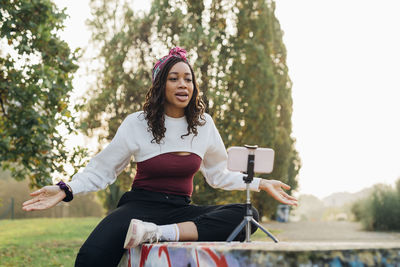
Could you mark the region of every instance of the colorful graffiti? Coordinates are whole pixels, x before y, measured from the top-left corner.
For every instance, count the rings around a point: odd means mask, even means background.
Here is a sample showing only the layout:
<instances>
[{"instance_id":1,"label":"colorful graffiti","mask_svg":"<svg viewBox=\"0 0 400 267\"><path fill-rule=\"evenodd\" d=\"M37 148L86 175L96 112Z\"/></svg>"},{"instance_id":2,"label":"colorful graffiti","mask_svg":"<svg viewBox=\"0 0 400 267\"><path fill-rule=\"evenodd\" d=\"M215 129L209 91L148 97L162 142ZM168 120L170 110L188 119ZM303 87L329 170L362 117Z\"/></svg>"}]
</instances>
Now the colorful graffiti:
<instances>
[{"instance_id":1,"label":"colorful graffiti","mask_svg":"<svg viewBox=\"0 0 400 267\"><path fill-rule=\"evenodd\" d=\"M227 263L233 261L230 259L226 259L225 255L217 252L208 246L182 247L182 243L178 246L173 246L172 243L159 245L146 244L140 247L142 248L131 249L128 254L128 263L126 266L130 267L159 266L173 267L178 266L213 266L224 267L233 266ZM235 266L241 266L240 264Z\"/></svg>"},{"instance_id":2,"label":"colorful graffiti","mask_svg":"<svg viewBox=\"0 0 400 267\"><path fill-rule=\"evenodd\" d=\"M173 242L169 243L145 244L134 249L130 249L121 261L119 267L178 267L182 266L203 267L235 267L244 266L248 267L265 266L335 266L339 267L344 266L393 266L400 267L400 244L385 245L373 244L338 244L334 246L330 243L323 244L295 243L279 243L278 245L268 242L240 243L236 242L229 243L223 242L211 242L207 243L199 242Z\"/></svg>"}]
</instances>

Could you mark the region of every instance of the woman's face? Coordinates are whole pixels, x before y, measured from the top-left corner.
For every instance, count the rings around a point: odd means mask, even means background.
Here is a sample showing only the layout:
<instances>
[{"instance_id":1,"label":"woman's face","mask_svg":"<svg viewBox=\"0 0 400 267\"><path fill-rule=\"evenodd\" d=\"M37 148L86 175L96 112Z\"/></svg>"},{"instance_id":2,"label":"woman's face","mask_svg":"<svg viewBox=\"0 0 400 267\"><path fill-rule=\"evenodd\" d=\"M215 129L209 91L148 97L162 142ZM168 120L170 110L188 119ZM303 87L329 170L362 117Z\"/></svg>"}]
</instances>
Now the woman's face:
<instances>
[{"instance_id":1,"label":"woman's face","mask_svg":"<svg viewBox=\"0 0 400 267\"><path fill-rule=\"evenodd\" d=\"M192 80L193 78L189 67L186 63L182 62L178 62L171 68L169 72L167 77L165 93L166 98L165 107L164 105L166 115L177 118L184 116L184 109L189 103L192 97L194 85Z\"/></svg>"}]
</instances>

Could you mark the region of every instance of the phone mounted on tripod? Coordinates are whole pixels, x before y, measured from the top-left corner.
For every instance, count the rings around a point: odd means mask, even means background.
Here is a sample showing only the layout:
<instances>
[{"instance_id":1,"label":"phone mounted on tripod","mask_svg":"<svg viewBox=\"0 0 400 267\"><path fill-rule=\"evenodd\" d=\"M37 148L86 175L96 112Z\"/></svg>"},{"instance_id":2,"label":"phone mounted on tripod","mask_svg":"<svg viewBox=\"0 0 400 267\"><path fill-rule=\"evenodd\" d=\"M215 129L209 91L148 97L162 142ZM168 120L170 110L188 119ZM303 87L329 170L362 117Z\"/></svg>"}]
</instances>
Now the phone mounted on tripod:
<instances>
[{"instance_id":1,"label":"phone mounted on tripod","mask_svg":"<svg viewBox=\"0 0 400 267\"><path fill-rule=\"evenodd\" d=\"M276 244L279 240L275 237L258 223L253 217L250 198L250 184L253 180L255 172L260 173L271 173L273 169L274 155L274 150L267 148L260 148L256 145L246 145L243 147L232 147L228 148L228 169L232 171L239 171L244 174L243 179L246 184L246 191L247 197L245 207L246 205L246 213L242 221L234 230L226 241L231 242L239 233L246 226L246 242L251 242L250 238L251 230L251 223L268 235Z\"/></svg>"}]
</instances>

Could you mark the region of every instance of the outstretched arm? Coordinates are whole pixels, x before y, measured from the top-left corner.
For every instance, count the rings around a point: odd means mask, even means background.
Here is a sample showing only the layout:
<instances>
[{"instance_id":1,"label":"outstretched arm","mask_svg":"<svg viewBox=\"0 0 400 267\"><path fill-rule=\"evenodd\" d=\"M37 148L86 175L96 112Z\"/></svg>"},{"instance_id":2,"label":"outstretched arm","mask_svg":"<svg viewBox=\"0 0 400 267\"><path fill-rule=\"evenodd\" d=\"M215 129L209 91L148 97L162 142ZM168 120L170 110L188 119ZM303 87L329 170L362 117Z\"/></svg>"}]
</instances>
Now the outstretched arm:
<instances>
[{"instance_id":1,"label":"outstretched arm","mask_svg":"<svg viewBox=\"0 0 400 267\"><path fill-rule=\"evenodd\" d=\"M278 201L284 204L297 206L298 203L296 198L286 193L283 189L288 190L290 189L290 186L280 181L276 180L271 180L263 179L260 181L259 188L262 190L266 192Z\"/></svg>"}]
</instances>

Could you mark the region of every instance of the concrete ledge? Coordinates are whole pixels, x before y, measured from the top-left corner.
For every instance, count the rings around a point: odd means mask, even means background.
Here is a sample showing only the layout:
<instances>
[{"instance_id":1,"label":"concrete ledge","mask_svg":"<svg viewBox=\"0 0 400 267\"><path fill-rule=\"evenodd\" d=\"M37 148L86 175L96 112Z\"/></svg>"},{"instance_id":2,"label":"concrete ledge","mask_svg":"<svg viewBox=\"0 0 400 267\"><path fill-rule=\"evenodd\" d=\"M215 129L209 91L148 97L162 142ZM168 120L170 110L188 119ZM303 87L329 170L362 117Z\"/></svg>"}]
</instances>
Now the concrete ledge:
<instances>
[{"instance_id":1,"label":"concrete ledge","mask_svg":"<svg viewBox=\"0 0 400 267\"><path fill-rule=\"evenodd\" d=\"M281 242L276 244L271 242L258 242L244 243L234 242L230 243L222 242L171 242L167 243L145 244L134 249L129 250L123 258L119 266L129 266L133 267L152 266L171 266L175 267L184 266L200 266L204 267L213 266L219 267L230 266L330 266L391 266L400 267L400 242L394 243L360 243L338 242L330 243L318 242Z\"/></svg>"}]
</instances>

